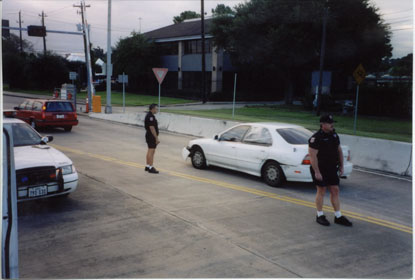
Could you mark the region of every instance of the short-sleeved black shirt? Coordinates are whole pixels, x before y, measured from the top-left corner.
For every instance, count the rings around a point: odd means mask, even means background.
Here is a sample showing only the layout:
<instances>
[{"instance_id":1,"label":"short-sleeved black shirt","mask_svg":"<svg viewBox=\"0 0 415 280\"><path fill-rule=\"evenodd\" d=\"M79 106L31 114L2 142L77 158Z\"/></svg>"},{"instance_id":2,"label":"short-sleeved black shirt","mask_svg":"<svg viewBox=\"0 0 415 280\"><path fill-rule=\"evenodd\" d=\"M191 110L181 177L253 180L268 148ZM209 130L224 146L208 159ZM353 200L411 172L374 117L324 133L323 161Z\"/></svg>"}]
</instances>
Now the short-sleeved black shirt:
<instances>
[{"instance_id":1,"label":"short-sleeved black shirt","mask_svg":"<svg viewBox=\"0 0 415 280\"><path fill-rule=\"evenodd\" d=\"M156 131L157 135L159 135L159 132L158 123L155 117L152 113L153 112L148 112L145 118L145 123L146 135L152 135L150 128L150 126L154 126L154 127Z\"/></svg>"},{"instance_id":2,"label":"short-sleeved black shirt","mask_svg":"<svg viewBox=\"0 0 415 280\"><path fill-rule=\"evenodd\" d=\"M334 131L331 133L326 133L321 129L314 134L309 140L309 147L318 150L317 156L319 168L323 167L336 167L339 163L339 157L338 148L340 144L340 140L338 134Z\"/></svg>"}]
</instances>

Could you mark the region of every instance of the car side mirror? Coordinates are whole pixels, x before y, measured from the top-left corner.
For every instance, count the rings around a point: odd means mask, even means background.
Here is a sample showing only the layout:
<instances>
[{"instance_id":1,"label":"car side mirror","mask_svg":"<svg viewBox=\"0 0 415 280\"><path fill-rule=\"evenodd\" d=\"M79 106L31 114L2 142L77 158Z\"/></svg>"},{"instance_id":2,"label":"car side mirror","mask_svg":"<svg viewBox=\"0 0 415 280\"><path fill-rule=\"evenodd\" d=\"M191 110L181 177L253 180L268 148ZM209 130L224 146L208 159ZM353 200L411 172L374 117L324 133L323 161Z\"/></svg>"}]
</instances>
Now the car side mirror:
<instances>
[{"instance_id":1,"label":"car side mirror","mask_svg":"<svg viewBox=\"0 0 415 280\"><path fill-rule=\"evenodd\" d=\"M214 138L214 140L218 140L219 141L220 140L218 135L215 135Z\"/></svg>"},{"instance_id":2,"label":"car side mirror","mask_svg":"<svg viewBox=\"0 0 415 280\"><path fill-rule=\"evenodd\" d=\"M45 136L41 138L41 144L46 145L48 143L53 141L53 136Z\"/></svg>"}]
</instances>

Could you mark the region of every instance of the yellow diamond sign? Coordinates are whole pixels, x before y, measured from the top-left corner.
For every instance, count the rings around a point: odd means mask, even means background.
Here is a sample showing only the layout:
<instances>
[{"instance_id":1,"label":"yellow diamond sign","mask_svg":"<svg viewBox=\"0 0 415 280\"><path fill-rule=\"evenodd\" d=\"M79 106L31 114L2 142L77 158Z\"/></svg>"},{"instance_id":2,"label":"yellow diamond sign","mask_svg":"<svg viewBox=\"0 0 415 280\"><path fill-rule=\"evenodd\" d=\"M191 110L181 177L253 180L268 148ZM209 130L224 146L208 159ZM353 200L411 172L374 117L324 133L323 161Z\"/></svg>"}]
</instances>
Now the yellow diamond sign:
<instances>
[{"instance_id":1,"label":"yellow diamond sign","mask_svg":"<svg viewBox=\"0 0 415 280\"><path fill-rule=\"evenodd\" d=\"M364 80L366 76L366 72L362 64L360 64L353 73L353 75L357 83L358 84L360 85Z\"/></svg>"}]
</instances>

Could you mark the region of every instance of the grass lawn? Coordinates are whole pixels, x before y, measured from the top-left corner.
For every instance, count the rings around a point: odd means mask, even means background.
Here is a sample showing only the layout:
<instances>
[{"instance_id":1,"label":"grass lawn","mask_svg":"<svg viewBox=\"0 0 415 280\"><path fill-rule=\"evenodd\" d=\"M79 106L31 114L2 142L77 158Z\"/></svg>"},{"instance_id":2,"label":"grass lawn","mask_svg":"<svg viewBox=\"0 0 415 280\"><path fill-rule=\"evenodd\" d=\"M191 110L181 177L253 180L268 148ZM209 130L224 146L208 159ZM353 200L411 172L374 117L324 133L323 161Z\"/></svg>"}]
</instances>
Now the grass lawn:
<instances>
[{"instance_id":1,"label":"grass lawn","mask_svg":"<svg viewBox=\"0 0 415 280\"><path fill-rule=\"evenodd\" d=\"M303 108L298 106L277 106L273 107L252 107L240 108L235 110L235 118L232 118L232 109L204 110L195 111L179 110L164 110L171 113L175 113L220 119L225 119L246 122L280 122L296 124L303 126L311 130L317 130L319 127L319 118L312 112L303 110ZM408 142L412 142L412 121L377 117L358 116L357 123L356 135L361 136ZM335 126L337 132L343 134L348 134L353 135L354 116L344 116L335 114L334 116L336 121Z\"/></svg>"},{"instance_id":2,"label":"grass lawn","mask_svg":"<svg viewBox=\"0 0 415 280\"><path fill-rule=\"evenodd\" d=\"M154 103L158 104L158 96L154 96L138 94L129 93L125 92L125 102L126 106L141 106L148 105ZM195 101L178 98L165 97L161 96L161 105L169 105L189 103L194 103ZM122 92L115 92L113 91L111 95L111 101L112 105L116 105L123 106L123 96ZM95 94L101 96L101 104L104 105L106 104L106 91L99 91ZM86 98L87 94L86 92L82 92L77 95L77 98Z\"/></svg>"},{"instance_id":3,"label":"grass lawn","mask_svg":"<svg viewBox=\"0 0 415 280\"><path fill-rule=\"evenodd\" d=\"M126 93L126 106L141 106L148 105L154 103L158 104L158 96L142 95L144 94ZM178 98L165 97L161 96L161 105L171 105L178 104L191 103L195 102L195 101ZM16 89L10 90L5 84L4 89L6 91L11 91L15 92L42 95L46 95L52 97L52 91L25 90ZM111 101L112 105L119 106L123 106L123 101L122 92L113 91L111 95ZM106 91L99 91L95 94L101 96L101 104L104 105L106 104ZM84 92L79 92L81 93L77 93L77 99L86 99L88 93Z\"/></svg>"}]
</instances>

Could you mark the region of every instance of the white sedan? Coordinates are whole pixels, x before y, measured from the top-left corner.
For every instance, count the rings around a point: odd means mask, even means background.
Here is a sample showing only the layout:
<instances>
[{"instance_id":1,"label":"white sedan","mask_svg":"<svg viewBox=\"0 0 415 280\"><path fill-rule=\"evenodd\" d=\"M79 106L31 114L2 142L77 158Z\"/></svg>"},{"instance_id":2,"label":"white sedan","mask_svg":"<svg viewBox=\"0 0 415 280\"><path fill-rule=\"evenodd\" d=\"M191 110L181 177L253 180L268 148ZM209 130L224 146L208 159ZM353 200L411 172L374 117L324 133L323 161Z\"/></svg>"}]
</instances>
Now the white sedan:
<instances>
[{"instance_id":1,"label":"white sedan","mask_svg":"<svg viewBox=\"0 0 415 280\"><path fill-rule=\"evenodd\" d=\"M43 137L36 132L31 126L21 120L10 118L3 118L3 125L10 127L13 133L17 194L18 202L40 198L67 195L75 191L78 185L78 175L72 162L65 154L46 144L54 139L52 136Z\"/></svg>"},{"instance_id":2,"label":"white sedan","mask_svg":"<svg viewBox=\"0 0 415 280\"><path fill-rule=\"evenodd\" d=\"M280 186L284 180L291 181L312 182L312 178L310 172L310 158L308 152L308 139L312 136L312 132L300 126L296 125L277 123L248 123L237 125L215 136L211 139L196 139L189 142L188 146L183 149L182 154L184 161L190 156L192 164L195 168L202 169L212 165L239 171L263 178L266 183L272 186ZM346 177L350 175L352 171L353 165L350 160L350 151L347 146L341 145L344 157L344 173L342 177Z\"/></svg>"}]
</instances>

